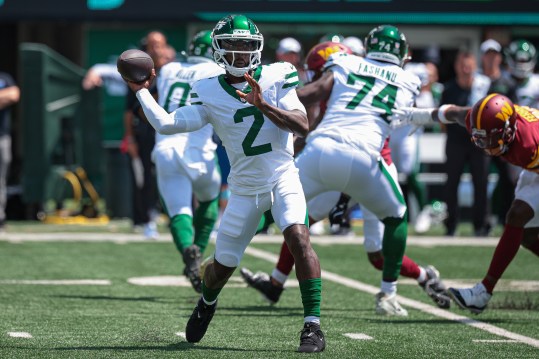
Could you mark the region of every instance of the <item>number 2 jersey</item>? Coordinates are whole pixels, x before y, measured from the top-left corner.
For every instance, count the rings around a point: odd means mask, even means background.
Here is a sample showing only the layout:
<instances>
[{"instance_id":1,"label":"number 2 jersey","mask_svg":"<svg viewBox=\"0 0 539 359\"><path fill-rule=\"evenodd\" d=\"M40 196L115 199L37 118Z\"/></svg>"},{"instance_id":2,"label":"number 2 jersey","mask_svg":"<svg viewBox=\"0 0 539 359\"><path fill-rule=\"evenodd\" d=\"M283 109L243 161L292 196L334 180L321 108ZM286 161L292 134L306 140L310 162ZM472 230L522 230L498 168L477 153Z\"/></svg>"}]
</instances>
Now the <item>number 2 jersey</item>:
<instances>
[{"instance_id":1,"label":"number 2 jersey","mask_svg":"<svg viewBox=\"0 0 539 359\"><path fill-rule=\"evenodd\" d=\"M191 108L198 112L200 124L210 123L221 140L226 150L231 166L228 182L231 191L238 194L251 195L271 191L281 174L291 169L297 170L293 162L293 133L279 128L259 110L239 97L236 92L236 88L227 83L224 74L196 82L193 87ZM306 114L305 108L299 100L295 90L298 84L298 75L294 66L284 61L258 67L253 73L253 77L260 85L264 100L275 107L287 110L299 110ZM248 93L251 89L247 87L241 90ZM177 112L175 120L179 121Z\"/></svg>"},{"instance_id":2,"label":"number 2 jersey","mask_svg":"<svg viewBox=\"0 0 539 359\"><path fill-rule=\"evenodd\" d=\"M394 108L413 106L415 99L420 91L420 79L414 74L396 65L343 53L337 53L330 56L325 65L325 71L332 71L334 75L334 83L332 91L327 103L327 110L320 124L308 137L312 138L319 136L329 136L339 141L351 144L375 153L380 151L391 130L388 117Z\"/></svg>"}]
</instances>

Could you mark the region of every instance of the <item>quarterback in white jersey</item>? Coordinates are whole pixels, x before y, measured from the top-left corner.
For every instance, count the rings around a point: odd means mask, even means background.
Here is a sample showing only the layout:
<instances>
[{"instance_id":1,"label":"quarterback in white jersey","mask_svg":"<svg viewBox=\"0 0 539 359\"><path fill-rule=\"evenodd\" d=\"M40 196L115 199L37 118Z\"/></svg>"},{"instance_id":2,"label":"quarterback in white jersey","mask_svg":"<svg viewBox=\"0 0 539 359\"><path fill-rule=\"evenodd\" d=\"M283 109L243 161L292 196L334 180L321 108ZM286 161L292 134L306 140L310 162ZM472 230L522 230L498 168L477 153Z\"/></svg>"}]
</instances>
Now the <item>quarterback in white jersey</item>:
<instances>
[{"instance_id":1,"label":"quarterback in white jersey","mask_svg":"<svg viewBox=\"0 0 539 359\"><path fill-rule=\"evenodd\" d=\"M389 171L386 164L380 157L380 151L391 130L388 117L394 108L413 105L420 88L419 77L403 70L402 66L408 55L407 41L395 26L383 25L373 29L366 38L366 58L340 53L332 55L326 64L326 70L320 79L298 90L298 95L305 106L327 100L327 110L321 122L307 138L307 145L296 160L307 201L321 193L331 190L346 193L385 223L382 253L384 258L381 292L376 295L376 312L380 314L406 316L407 312L396 300L396 286L405 248L407 232L407 209L396 176Z\"/></svg>"},{"instance_id":2,"label":"quarterback in white jersey","mask_svg":"<svg viewBox=\"0 0 539 359\"><path fill-rule=\"evenodd\" d=\"M202 255L207 245L218 215L218 200L221 178L215 157L216 144L212 139L213 130L211 126L204 126L198 131L168 135L156 133L156 141L152 154L157 174L157 182L164 208L170 220L170 229L175 245L182 255L185 266L184 272L197 292L201 292L202 286L199 271ZM194 36L189 47L187 60L183 62L172 62L162 67L157 78L158 103L169 113L180 107L191 105L191 87L197 80L224 74L224 70L212 60L211 31L201 31ZM193 215L192 202L193 193L198 201L198 205Z\"/></svg>"},{"instance_id":3,"label":"quarterback in white jersey","mask_svg":"<svg viewBox=\"0 0 539 359\"><path fill-rule=\"evenodd\" d=\"M299 352L318 352L325 349L325 339L320 327L321 280L318 257L310 245L308 228L305 224L307 216L306 203L297 169L294 165L292 135L306 136L308 129L308 122L305 109L297 97L296 88L299 82L296 69L290 63L278 63L260 66L260 58L263 45L263 37L254 23L244 15L229 15L218 22L212 33L212 43L215 61L226 69L226 74L196 82L191 93L191 106L180 107L170 114L157 104L147 89L154 77L142 84L128 83L131 89L135 92L149 121L160 134L168 134L196 131L210 123L226 149L231 165L229 180L231 196L223 215L217 236L214 261L206 267L202 284L202 295L186 326L186 338L188 342L197 342L202 339L215 312L218 295L240 262L245 250L255 233L260 219L264 212L270 209L296 261L296 273L300 286L304 311L304 326L300 336Z\"/></svg>"}]
</instances>

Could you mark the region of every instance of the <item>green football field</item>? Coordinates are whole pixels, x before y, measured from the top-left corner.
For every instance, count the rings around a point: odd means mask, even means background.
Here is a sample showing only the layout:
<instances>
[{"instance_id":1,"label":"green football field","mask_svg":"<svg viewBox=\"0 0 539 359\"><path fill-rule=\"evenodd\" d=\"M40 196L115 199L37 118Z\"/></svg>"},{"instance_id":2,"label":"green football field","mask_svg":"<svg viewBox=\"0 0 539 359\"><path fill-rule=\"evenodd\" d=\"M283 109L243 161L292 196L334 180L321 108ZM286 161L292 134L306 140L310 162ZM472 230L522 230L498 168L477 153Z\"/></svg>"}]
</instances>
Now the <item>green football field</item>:
<instances>
[{"instance_id":1,"label":"green football field","mask_svg":"<svg viewBox=\"0 0 539 359\"><path fill-rule=\"evenodd\" d=\"M203 341L194 345L186 342L184 336L186 322L199 297L181 275L183 264L171 240L164 232L159 241L146 241L139 235L106 231L83 232L45 226L26 231L11 230L0 238L0 358L285 358L306 356L296 353L303 316L299 289L296 280L290 280L278 304L270 307L253 289L246 287L236 272L220 296L216 314ZM340 358L539 358L539 263L536 257L522 249L507 271L486 311L480 315L473 315L452 305L450 310L439 310L414 282L401 277L398 289L402 305L410 311L408 318L387 318L374 314L374 294L378 291L381 275L368 262L359 238L327 236L312 238L323 270L322 328L326 335L327 351L313 356ZM482 278L488 266L497 238L476 238L410 237L406 253L420 264L434 264L439 270L448 285L471 285ZM280 247L281 236L258 236L250 246L240 264L254 270L271 271ZM213 252L213 243L206 254Z\"/></svg>"}]
</instances>

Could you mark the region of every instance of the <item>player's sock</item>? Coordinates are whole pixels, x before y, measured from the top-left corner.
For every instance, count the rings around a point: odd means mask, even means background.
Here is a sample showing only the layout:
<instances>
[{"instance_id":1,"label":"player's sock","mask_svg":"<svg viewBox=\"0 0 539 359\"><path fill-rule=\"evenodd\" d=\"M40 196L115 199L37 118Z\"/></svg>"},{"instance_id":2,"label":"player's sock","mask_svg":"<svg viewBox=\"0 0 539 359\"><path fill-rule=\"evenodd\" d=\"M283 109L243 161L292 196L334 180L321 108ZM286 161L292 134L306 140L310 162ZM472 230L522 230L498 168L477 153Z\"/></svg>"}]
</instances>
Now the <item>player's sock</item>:
<instances>
[{"instance_id":1,"label":"player's sock","mask_svg":"<svg viewBox=\"0 0 539 359\"><path fill-rule=\"evenodd\" d=\"M203 299L206 304L211 305L215 302L218 296L223 288L211 289L207 287L206 286L204 281L202 281L202 291Z\"/></svg>"},{"instance_id":2,"label":"player's sock","mask_svg":"<svg viewBox=\"0 0 539 359\"><path fill-rule=\"evenodd\" d=\"M192 245L193 243L193 230L192 217L186 214L181 214L175 216L171 218L170 223L170 230L175 244L179 252L183 253L184 249Z\"/></svg>"},{"instance_id":3,"label":"player's sock","mask_svg":"<svg viewBox=\"0 0 539 359\"><path fill-rule=\"evenodd\" d=\"M213 200L205 202L199 202L199 206L195 211L193 221L193 225L195 230L194 239L194 243L200 248L200 252L203 253L208 244L212 230L218 217L218 197Z\"/></svg>"},{"instance_id":4,"label":"player's sock","mask_svg":"<svg viewBox=\"0 0 539 359\"><path fill-rule=\"evenodd\" d=\"M407 231L407 216L406 214L401 218L390 217L383 220L385 226L382 247L382 251L384 259L383 280L389 282L395 281L398 277L400 272L406 245Z\"/></svg>"},{"instance_id":5,"label":"player's sock","mask_svg":"<svg viewBox=\"0 0 539 359\"><path fill-rule=\"evenodd\" d=\"M403 276L411 278L416 279L420 276L421 272L421 268L411 259L405 255L403 257L400 273ZM383 270L384 258L380 256L374 259L369 258L370 262L375 268L379 270Z\"/></svg>"},{"instance_id":6,"label":"player's sock","mask_svg":"<svg viewBox=\"0 0 539 359\"><path fill-rule=\"evenodd\" d=\"M416 279L420 276L421 270L419 266L410 258L405 255L403 257L400 273L403 276L410 278Z\"/></svg>"},{"instance_id":7,"label":"player's sock","mask_svg":"<svg viewBox=\"0 0 539 359\"><path fill-rule=\"evenodd\" d=\"M304 317L320 317L320 311L321 295L322 283L321 278L314 278L305 280L299 282L302 300L304 311Z\"/></svg>"},{"instance_id":8,"label":"player's sock","mask_svg":"<svg viewBox=\"0 0 539 359\"><path fill-rule=\"evenodd\" d=\"M488 293L492 293L497 282L501 277L506 269L513 259L518 251L522 240L524 229L506 224L502 235L496 248L493 256L486 276L482 282Z\"/></svg>"},{"instance_id":9,"label":"player's sock","mask_svg":"<svg viewBox=\"0 0 539 359\"><path fill-rule=\"evenodd\" d=\"M286 242L283 241L281 248L280 254L276 267L277 270L286 275L289 275L294 265L294 258L289 249L286 243Z\"/></svg>"}]
</instances>

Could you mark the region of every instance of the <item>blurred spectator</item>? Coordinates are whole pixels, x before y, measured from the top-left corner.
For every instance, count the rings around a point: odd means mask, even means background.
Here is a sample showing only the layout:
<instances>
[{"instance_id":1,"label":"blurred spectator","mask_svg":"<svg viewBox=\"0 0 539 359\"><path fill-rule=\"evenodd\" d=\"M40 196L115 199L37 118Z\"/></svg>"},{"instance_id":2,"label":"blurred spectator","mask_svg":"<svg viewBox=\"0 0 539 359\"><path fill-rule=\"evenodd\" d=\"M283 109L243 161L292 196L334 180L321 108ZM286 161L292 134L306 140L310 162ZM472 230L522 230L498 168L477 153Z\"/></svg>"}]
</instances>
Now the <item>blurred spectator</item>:
<instances>
[{"instance_id":1,"label":"blurred spectator","mask_svg":"<svg viewBox=\"0 0 539 359\"><path fill-rule=\"evenodd\" d=\"M352 50L352 53L358 56L364 57L365 55L365 49L362 41L358 38L354 36L349 36L344 39L342 43L347 46Z\"/></svg>"},{"instance_id":2,"label":"blurred spectator","mask_svg":"<svg viewBox=\"0 0 539 359\"><path fill-rule=\"evenodd\" d=\"M513 77L503 71L502 66L503 59L502 54L502 47L495 39L488 39L480 45L481 57L482 73L490 78L491 84L488 93L499 93L506 96L515 103L518 103L516 95L517 83ZM498 223L505 224L505 218L513 200L514 196L514 192L520 168L509 163L500 157L495 156L490 159L496 165L498 172L498 181L492 195L492 213L496 216Z\"/></svg>"},{"instance_id":3,"label":"blurred spectator","mask_svg":"<svg viewBox=\"0 0 539 359\"><path fill-rule=\"evenodd\" d=\"M488 221L487 192L489 158L471 142L466 129L456 124L450 124L446 126L447 135L446 148L446 166L447 180L444 192L448 211L448 216L445 222L447 236L454 236L459 219L459 211L458 190L462 174L467 163L472 176L473 188L473 201L472 212L474 232L475 236L487 236L490 230L490 225ZM468 51L461 51L457 54L454 64L456 77L445 84L440 104L455 104L461 106L472 106L480 99L486 95L490 86L490 81L488 77L477 73L477 62L474 54Z\"/></svg>"},{"instance_id":4,"label":"blurred spectator","mask_svg":"<svg viewBox=\"0 0 539 359\"><path fill-rule=\"evenodd\" d=\"M155 144L155 130L147 121L134 93L130 90L127 96L126 109L124 116L124 126L125 132L122 147L129 155L131 159L131 164L130 168L133 180L133 225L135 230L142 227L145 238L154 239L158 237L157 225L154 218L157 214L158 195L154 167L151 157L151 153ZM142 39L140 48L152 57L156 71L174 58L173 52L167 42L165 35L158 31L151 31ZM154 82L150 92L156 97L157 90Z\"/></svg>"},{"instance_id":5,"label":"blurred spectator","mask_svg":"<svg viewBox=\"0 0 539 359\"><path fill-rule=\"evenodd\" d=\"M283 61L288 62L295 66L298 72L299 82L300 80L300 86L306 83L307 79L305 70L302 65L302 47L298 40L291 37L287 37L280 40L278 47L276 51L276 61Z\"/></svg>"},{"instance_id":6,"label":"blurred spectator","mask_svg":"<svg viewBox=\"0 0 539 359\"><path fill-rule=\"evenodd\" d=\"M6 215L5 211L7 203L7 178L12 156L11 143L11 106L19 102L20 96L20 91L14 80L8 73L0 72L0 231L4 231L5 225Z\"/></svg>"}]
</instances>

